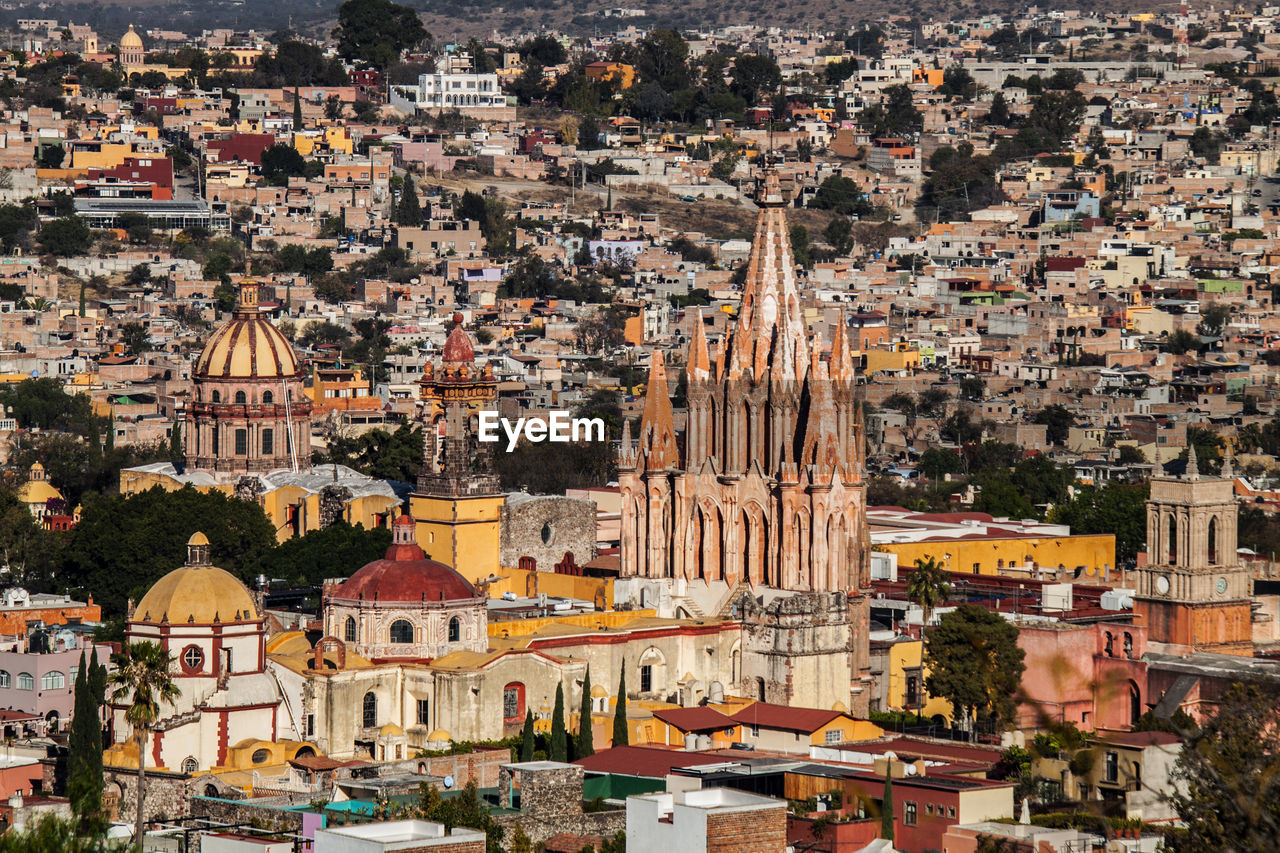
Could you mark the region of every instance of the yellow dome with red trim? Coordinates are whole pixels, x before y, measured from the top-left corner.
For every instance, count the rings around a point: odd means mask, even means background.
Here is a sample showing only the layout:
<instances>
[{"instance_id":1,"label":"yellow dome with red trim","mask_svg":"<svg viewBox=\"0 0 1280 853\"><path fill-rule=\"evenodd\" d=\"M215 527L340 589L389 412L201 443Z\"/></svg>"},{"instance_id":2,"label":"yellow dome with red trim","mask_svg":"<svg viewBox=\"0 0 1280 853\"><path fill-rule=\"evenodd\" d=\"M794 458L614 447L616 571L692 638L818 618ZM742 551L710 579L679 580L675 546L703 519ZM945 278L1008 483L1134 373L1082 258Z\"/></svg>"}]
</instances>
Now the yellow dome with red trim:
<instances>
[{"instance_id":1,"label":"yellow dome with red trim","mask_svg":"<svg viewBox=\"0 0 1280 853\"><path fill-rule=\"evenodd\" d=\"M261 314L258 305L258 286L251 281L240 284L235 312L232 319L221 327L206 343L195 364L194 377L198 379L300 379L301 375L298 359L290 343L284 335Z\"/></svg>"}]
</instances>

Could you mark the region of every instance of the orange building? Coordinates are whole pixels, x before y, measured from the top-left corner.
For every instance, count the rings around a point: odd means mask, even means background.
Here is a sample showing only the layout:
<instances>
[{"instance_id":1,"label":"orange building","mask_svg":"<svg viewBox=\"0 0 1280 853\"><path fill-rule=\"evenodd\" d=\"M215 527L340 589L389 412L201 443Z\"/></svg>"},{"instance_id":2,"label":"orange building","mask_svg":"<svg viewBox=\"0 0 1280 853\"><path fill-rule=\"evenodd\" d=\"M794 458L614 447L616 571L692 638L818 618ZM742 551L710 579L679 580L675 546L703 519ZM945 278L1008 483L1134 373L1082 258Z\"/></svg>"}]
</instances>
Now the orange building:
<instances>
[{"instance_id":1,"label":"orange building","mask_svg":"<svg viewBox=\"0 0 1280 853\"><path fill-rule=\"evenodd\" d=\"M313 402L313 412L322 413L340 411L376 411L381 409L381 398L370 395L368 383L359 369L338 368L317 368L314 373L312 385L303 390Z\"/></svg>"},{"instance_id":2,"label":"orange building","mask_svg":"<svg viewBox=\"0 0 1280 853\"><path fill-rule=\"evenodd\" d=\"M25 635L29 622L41 622L45 624L68 624L101 622L101 607L93 603L92 595L87 602L74 601L68 596L44 593L29 594L26 590L19 588L6 589L0 599L0 634L11 636Z\"/></svg>"},{"instance_id":3,"label":"orange building","mask_svg":"<svg viewBox=\"0 0 1280 853\"><path fill-rule=\"evenodd\" d=\"M633 66L624 63L604 61L589 63L585 68L585 73L588 78L604 82L617 82L620 89L624 90L629 88L634 84L635 70Z\"/></svg>"}]
</instances>

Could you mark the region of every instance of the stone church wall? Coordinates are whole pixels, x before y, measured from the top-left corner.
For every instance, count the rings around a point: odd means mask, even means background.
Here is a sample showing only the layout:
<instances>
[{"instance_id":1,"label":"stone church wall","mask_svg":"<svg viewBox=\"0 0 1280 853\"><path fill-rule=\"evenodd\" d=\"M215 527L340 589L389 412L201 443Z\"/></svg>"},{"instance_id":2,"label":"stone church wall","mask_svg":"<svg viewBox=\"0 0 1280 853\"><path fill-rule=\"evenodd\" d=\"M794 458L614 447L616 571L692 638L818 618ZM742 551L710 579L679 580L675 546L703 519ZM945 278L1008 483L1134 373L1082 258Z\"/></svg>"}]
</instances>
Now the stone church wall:
<instances>
[{"instance_id":1,"label":"stone church wall","mask_svg":"<svg viewBox=\"0 0 1280 853\"><path fill-rule=\"evenodd\" d=\"M517 566L522 557L533 557L538 571L549 572L564 559L566 553L571 553L576 564L580 566L596 557L596 505L594 501L556 496L534 496L517 493L508 496L501 511L499 558L501 566Z\"/></svg>"}]
</instances>

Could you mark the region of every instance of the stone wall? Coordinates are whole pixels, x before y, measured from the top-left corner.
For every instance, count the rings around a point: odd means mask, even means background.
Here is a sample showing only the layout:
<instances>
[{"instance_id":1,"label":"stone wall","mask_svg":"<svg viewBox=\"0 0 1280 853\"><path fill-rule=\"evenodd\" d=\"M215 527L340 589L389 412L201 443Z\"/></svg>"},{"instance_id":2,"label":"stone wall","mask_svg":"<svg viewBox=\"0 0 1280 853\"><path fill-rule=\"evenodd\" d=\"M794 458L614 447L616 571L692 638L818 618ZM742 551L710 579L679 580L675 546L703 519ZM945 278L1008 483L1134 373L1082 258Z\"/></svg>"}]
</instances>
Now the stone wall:
<instances>
[{"instance_id":1,"label":"stone wall","mask_svg":"<svg viewBox=\"0 0 1280 853\"><path fill-rule=\"evenodd\" d=\"M850 704L854 634L847 594L840 592L798 593L778 598L761 607L748 593L739 597L743 629L742 685L747 695L773 703L830 710L839 701L846 709Z\"/></svg>"},{"instance_id":2,"label":"stone wall","mask_svg":"<svg viewBox=\"0 0 1280 853\"><path fill-rule=\"evenodd\" d=\"M619 809L584 814L582 806L584 772L580 766L547 761L506 764L501 768L499 786L500 805L513 804L513 794L518 788L520 795L520 813L497 816L496 821L510 832L520 825L536 845L559 833L610 837L625 828L625 810Z\"/></svg>"},{"instance_id":3,"label":"stone wall","mask_svg":"<svg viewBox=\"0 0 1280 853\"><path fill-rule=\"evenodd\" d=\"M756 809L736 811L726 810L708 814L706 824L706 853L783 853L787 848L786 817L785 807L780 803L775 809Z\"/></svg>"},{"instance_id":4,"label":"stone wall","mask_svg":"<svg viewBox=\"0 0 1280 853\"><path fill-rule=\"evenodd\" d=\"M221 822L235 824L253 824L260 828L283 832L301 832L304 812L300 810L289 810L289 806L308 804L317 795L297 794L298 795L236 800L196 796L190 799L190 813L192 817L207 818Z\"/></svg>"},{"instance_id":5,"label":"stone wall","mask_svg":"<svg viewBox=\"0 0 1280 853\"><path fill-rule=\"evenodd\" d=\"M211 788L218 789L219 796L242 797L236 789L229 788L215 777L207 775L193 778L181 773L148 770L146 774L146 787L144 801L144 817L145 821L160 820L172 820L187 814L193 797ZM123 821L133 822L136 812L137 774L135 769L109 767L104 769L103 802L109 813Z\"/></svg>"},{"instance_id":6,"label":"stone wall","mask_svg":"<svg viewBox=\"0 0 1280 853\"><path fill-rule=\"evenodd\" d=\"M503 566L518 566L521 557L535 558L537 571L550 572L570 552L578 567L596 557L596 505L594 501L556 496L533 496L521 493L507 495L501 511L499 563Z\"/></svg>"}]
</instances>

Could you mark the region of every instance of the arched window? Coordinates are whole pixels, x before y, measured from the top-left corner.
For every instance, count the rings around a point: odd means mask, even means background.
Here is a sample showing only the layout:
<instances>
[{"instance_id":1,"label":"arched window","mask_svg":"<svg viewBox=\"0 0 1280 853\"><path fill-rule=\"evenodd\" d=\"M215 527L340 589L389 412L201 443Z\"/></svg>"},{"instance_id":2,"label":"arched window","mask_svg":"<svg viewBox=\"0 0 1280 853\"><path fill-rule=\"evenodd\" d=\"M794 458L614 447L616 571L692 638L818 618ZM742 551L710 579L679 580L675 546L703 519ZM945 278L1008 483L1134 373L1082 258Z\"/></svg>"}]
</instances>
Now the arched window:
<instances>
[{"instance_id":1,"label":"arched window","mask_svg":"<svg viewBox=\"0 0 1280 853\"><path fill-rule=\"evenodd\" d=\"M1167 531L1168 563L1175 564L1177 560L1177 529L1178 525L1176 517L1171 516L1168 522Z\"/></svg>"},{"instance_id":2,"label":"arched window","mask_svg":"<svg viewBox=\"0 0 1280 853\"><path fill-rule=\"evenodd\" d=\"M516 681L506 685L503 690L503 721L508 723L522 720L525 716L525 685Z\"/></svg>"},{"instance_id":3,"label":"arched window","mask_svg":"<svg viewBox=\"0 0 1280 853\"><path fill-rule=\"evenodd\" d=\"M449 642L459 642L461 639L461 625L460 620L456 617L452 617L448 624L448 632L447 636Z\"/></svg>"},{"instance_id":4,"label":"arched window","mask_svg":"<svg viewBox=\"0 0 1280 853\"><path fill-rule=\"evenodd\" d=\"M11 685L11 677L9 672L0 670L0 688L9 688Z\"/></svg>"},{"instance_id":5,"label":"arched window","mask_svg":"<svg viewBox=\"0 0 1280 853\"><path fill-rule=\"evenodd\" d=\"M247 401L246 395L244 391L236 391L234 399L235 403L241 405L245 404Z\"/></svg>"},{"instance_id":6,"label":"arched window","mask_svg":"<svg viewBox=\"0 0 1280 853\"><path fill-rule=\"evenodd\" d=\"M17 676L17 689L24 690L30 690L34 689L34 681L33 677L30 673L22 672Z\"/></svg>"},{"instance_id":7,"label":"arched window","mask_svg":"<svg viewBox=\"0 0 1280 853\"><path fill-rule=\"evenodd\" d=\"M1209 520L1207 536L1208 552L1208 563L1215 566L1218 562L1218 554L1217 535L1218 531L1217 518L1214 517Z\"/></svg>"},{"instance_id":8,"label":"arched window","mask_svg":"<svg viewBox=\"0 0 1280 853\"><path fill-rule=\"evenodd\" d=\"M220 392L217 390L213 390L211 394L211 401L214 403L220 403Z\"/></svg>"},{"instance_id":9,"label":"arched window","mask_svg":"<svg viewBox=\"0 0 1280 853\"><path fill-rule=\"evenodd\" d=\"M353 617L348 616L345 621L344 634L344 639L348 642L356 642L356 622Z\"/></svg>"},{"instance_id":10,"label":"arched window","mask_svg":"<svg viewBox=\"0 0 1280 853\"><path fill-rule=\"evenodd\" d=\"M1134 681L1129 681L1130 703L1130 710L1131 724L1137 723L1142 714L1142 708L1140 691L1138 686Z\"/></svg>"},{"instance_id":11,"label":"arched window","mask_svg":"<svg viewBox=\"0 0 1280 853\"><path fill-rule=\"evenodd\" d=\"M262 402L264 405L273 403L274 397L272 391L264 391L262 394Z\"/></svg>"},{"instance_id":12,"label":"arched window","mask_svg":"<svg viewBox=\"0 0 1280 853\"><path fill-rule=\"evenodd\" d=\"M377 700L374 693L368 691L363 698L363 717L362 722L364 728L371 728L376 725L377 709Z\"/></svg>"},{"instance_id":13,"label":"arched window","mask_svg":"<svg viewBox=\"0 0 1280 853\"><path fill-rule=\"evenodd\" d=\"M199 768L199 762L193 757L189 757L184 759L181 766L183 772L187 774L192 774L197 772Z\"/></svg>"},{"instance_id":14,"label":"arched window","mask_svg":"<svg viewBox=\"0 0 1280 853\"><path fill-rule=\"evenodd\" d=\"M390 642L397 644L407 644L413 642L413 628L410 622L406 620L397 620L391 625L390 632Z\"/></svg>"},{"instance_id":15,"label":"arched window","mask_svg":"<svg viewBox=\"0 0 1280 853\"><path fill-rule=\"evenodd\" d=\"M1133 659L1133 638L1131 632L1124 632L1123 639L1123 653L1125 658L1129 659Z\"/></svg>"},{"instance_id":16,"label":"arched window","mask_svg":"<svg viewBox=\"0 0 1280 853\"><path fill-rule=\"evenodd\" d=\"M53 690L65 688L65 677L63 673L59 671L51 671L42 675L41 680L41 690Z\"/></svg>"},{"instance_id":17,"label":"arched window","mask_svg":"<svg viewBox=\"0 0 1280 853\"><path fill-rule=\"evenodd\" d=\"M1114 635L1108 630L1105 634L1105 654L1109 657L1114 657Z\"/></svg>"}]
</instances>

